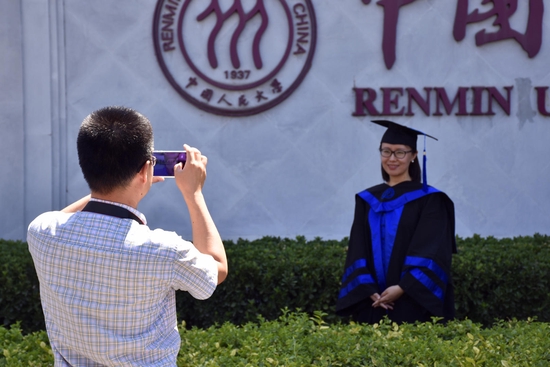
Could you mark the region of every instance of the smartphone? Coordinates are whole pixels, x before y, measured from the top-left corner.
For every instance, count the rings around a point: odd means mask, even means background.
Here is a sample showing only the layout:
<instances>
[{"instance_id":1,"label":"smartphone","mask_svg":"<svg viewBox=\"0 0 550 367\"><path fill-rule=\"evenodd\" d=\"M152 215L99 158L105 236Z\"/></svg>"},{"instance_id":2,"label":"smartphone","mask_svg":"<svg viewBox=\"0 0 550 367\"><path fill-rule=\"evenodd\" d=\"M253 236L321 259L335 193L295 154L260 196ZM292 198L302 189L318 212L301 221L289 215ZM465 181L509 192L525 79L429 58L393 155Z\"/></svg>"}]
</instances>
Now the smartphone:
<instances>
[{"instance_id":1,"label":"smartphone","mask_svg":"<svg viewBox=\"0 0 550 367\"><path fill-rule=\"evenodd\" d=\"M156 163L154 167L154 176L167 177L174 177L174 166L180 162L185 166L186 158L186 152L182 151L154 151L153 154L156 158Z\"/></svg>"}]
</instances>

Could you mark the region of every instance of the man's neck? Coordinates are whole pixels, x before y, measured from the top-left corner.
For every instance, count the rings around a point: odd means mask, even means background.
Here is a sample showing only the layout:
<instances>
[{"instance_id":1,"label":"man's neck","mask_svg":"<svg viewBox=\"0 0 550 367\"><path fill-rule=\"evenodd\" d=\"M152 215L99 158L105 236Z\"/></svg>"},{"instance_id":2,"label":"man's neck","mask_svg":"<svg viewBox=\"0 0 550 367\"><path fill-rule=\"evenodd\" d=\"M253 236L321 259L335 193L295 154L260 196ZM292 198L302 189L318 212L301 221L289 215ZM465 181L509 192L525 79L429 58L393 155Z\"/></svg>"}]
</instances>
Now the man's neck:
<instances>
[{"instance_id":1,"label":"man's neck","mask_svg":"<svg viewBox=\"0 0 550 367\"><path fill-rule=\"evenodd\" d=\"M149 174L152 176L153 171L151 166L144 165L141 171L132 178L128 183L123 186L119 186L108 193L104 194L92 191L90 196L94 198L114 202L126 205L131 207L137 209L138 204L147 193L151 185Z\"/></svg>"},{"instance_id":2,"label":"man's neck","mask_svg":"<svg viewBox=\"0 0 550 367\"><path fill-rule=\"evenodd\" d=\"M116 189L111 192L107 194L101 194L92 191L91 198L108 201L114 202L126 205L136 209L140 200L136 200L135 195L130 195L130 190L124 189Z\"/></svg>"}]
</instances>

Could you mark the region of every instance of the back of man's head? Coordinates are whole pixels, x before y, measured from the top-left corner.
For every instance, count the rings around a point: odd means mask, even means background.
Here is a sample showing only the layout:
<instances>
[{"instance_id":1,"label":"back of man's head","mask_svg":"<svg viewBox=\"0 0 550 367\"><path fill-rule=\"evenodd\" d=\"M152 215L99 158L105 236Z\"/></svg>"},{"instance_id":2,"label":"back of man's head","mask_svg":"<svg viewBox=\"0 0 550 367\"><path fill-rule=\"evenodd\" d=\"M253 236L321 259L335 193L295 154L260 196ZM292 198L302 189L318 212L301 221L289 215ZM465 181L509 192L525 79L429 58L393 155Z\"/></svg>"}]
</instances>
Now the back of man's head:
<instances>
[{"instance_id":1,"label":"back of man's head","mask_svg":"<svg viewBox=\"0 0 550 367\"><path fill-rule=\"evenodd\" d=\"M153 132L149 120L141 114L131 109L123 107L106 107L93 112L85 118L81 125L77 139L77 148L79 161L84 177L92 191L102 194L107 194L118 188L125 187L140 170L146 161L150 159L153 151Z\"/></svg>"}]
</instances>

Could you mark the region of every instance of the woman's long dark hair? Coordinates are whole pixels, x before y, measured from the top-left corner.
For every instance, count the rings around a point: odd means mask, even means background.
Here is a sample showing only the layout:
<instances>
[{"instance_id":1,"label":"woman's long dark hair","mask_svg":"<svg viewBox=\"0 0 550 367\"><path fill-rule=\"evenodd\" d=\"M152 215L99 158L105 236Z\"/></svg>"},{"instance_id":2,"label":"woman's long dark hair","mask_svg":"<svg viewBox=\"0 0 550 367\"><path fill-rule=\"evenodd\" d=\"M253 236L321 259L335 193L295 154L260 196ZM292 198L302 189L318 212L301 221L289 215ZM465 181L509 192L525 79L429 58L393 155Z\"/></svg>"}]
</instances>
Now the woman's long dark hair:
<instances>
[{"instance_id":1,"label":"woman's long dark hair","mask_svg":"<svg viewBox=\"0 0 550 367\"><path fill-rule=\"evenodd\" d=\"M418 157L418 154L416 158L409 166L409 167L408 171L412 182L421 183L421 177L422 175ZM389 182L390 177L388 173L384 170L383 166L381 164L381 171L383 179L385 182ZM418 153L417 151L414 153Z\"/></svg>"}]
</instances>

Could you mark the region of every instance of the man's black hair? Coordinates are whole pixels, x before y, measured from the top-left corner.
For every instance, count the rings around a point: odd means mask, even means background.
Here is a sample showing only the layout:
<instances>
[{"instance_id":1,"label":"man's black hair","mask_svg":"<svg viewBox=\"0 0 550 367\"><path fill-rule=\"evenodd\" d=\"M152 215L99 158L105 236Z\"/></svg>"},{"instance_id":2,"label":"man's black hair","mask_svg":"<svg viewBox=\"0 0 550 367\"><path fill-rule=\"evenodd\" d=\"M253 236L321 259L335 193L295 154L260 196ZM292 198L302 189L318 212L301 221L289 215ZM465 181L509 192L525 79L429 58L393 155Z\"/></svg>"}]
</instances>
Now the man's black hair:
<instances>
[{"instance_id":1,"label":"man's black hair","mask_svg":"<svg viewBox=\"0 0 550 367\"><path fill-rule=\"evenodd\" d=\"M85 118L81 125L77 139L77 148L79 161L84 177L92 191L102 194L107 194L118 188L126 186L140 170L145 162L151 158L153 147L153 132L149 120L141 114L129 108L112 106L103 108L93 112Z\"/></svg>"}]
</instances>

